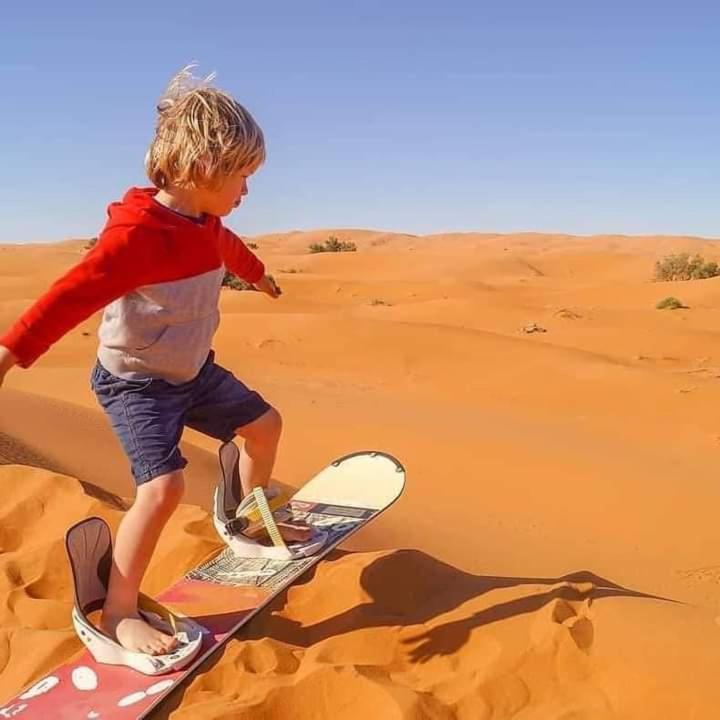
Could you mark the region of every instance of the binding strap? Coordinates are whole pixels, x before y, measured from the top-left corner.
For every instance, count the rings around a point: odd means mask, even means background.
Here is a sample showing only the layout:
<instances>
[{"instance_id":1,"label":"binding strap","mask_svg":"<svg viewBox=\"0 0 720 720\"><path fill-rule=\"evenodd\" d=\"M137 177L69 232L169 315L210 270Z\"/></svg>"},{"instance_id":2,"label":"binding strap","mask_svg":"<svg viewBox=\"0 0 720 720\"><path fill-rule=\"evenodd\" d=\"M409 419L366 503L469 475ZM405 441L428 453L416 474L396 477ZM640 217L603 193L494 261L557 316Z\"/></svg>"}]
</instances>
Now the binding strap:
<instances>
[{"instance_id":1,"label":"binding strap","mask_svg":"<svg viewBox=\"0 0 720 720\"><path fill-rule=\"evenodd\" d=\"M267 500L262 487L255 487L253 490L253 495L256 505L269 536L275 546L287 549L286 544L278 528Z\"/></svg>"},{"instance_id":2,"label":"binding strap","mask_svg":"<svg viewBox=\"0 0 720 720\"><path fill-rule=\"evenodd\" d=\"M152 598L140 592L138 598L138 608L147 612L151 612L156 614L163 620L169 624L173 630L173 634L177 634L178 630L178 617L167 608L156 601Z\"/></svg>"}]
</instances>

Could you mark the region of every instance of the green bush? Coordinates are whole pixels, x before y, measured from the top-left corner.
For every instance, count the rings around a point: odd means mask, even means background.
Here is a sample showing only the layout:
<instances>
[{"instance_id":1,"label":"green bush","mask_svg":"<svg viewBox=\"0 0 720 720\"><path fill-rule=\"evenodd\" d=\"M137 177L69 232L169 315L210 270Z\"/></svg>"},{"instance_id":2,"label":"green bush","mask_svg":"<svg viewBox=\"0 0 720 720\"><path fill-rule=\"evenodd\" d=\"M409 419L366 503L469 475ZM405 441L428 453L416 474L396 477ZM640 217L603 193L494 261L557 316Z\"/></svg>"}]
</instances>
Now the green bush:
<instances>
[{"instance_id":1,"label":"green bush","mask_svg":"<svg viewBox=\"0 0 720 720\"><path fill-rule=\"evenodd\" d=\"M222 284L222 286L235 290L242 291L256 291L257 289L254 285L240 278L230 271L226 271Z\"/></svg>"},{"instance_id":2,"label":"green bush","mask_svg":"<svg viewBox=\"0 0 720 720\"><path fill-rule=\"evenodd\" d=\"M687 253L681 253L667 256L655 264L655 281L671 281L705 279L720 275L720 268L717 262L706 262L698 253L692 257Z\"/></svg>"},{"instance_id":3,"label":"green bush","mask_svg":"<svg viewBox=\"0 0 720 720\"><path fill-rule=\"evenodd\" d=\"M663 309L672 309L670 310L686 308L680 300L674 297L670 296L659 301L656 305L656 309L662 310Z\"/></svg>"},{"instance_id":4,"label":"green bush","mask_svg":"<svg viewBox=\"0 0 720 720\"><path fill-rule=\"evenodd\" d=\"M325 242L324 244L314 243L309 246L310 253L335 252L354 252L358 250L354 243L342 241L334 236L330 236Z\"/></svg>"}]
</instances>

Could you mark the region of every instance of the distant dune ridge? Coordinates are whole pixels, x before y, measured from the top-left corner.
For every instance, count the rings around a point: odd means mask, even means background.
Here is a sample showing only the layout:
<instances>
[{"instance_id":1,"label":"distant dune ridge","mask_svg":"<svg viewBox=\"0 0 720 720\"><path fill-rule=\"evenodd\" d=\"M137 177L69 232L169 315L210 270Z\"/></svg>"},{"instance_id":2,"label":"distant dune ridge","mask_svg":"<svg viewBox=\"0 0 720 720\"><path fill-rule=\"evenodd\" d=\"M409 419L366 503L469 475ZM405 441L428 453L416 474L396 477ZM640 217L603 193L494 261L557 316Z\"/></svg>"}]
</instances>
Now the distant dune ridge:
<instances>
[{"instance_id":1,"label":"distant dune ridge","mask_svg":"<svg viewBox=\"0 0 720 720\"><path fill-rule=\"evenodd\" d=\"M720 544L718 459L720 455L720 279L653 283L655 261L682 251L720 262L720 244L703 238L461 233L424 236L331 228L255 236L256 251L285 292L277 302L255 292L223 290L216 359L278 406L286 422L275 479L295 489L336 456L361 448L380 448L402 459L409 482L401 500L264 611L170 703L162 717L314 720L327 717L432 720L710 718L720 706ZM96 348L97 315L70 332L28 371L12 370L0 396L0 704L82 648L70 627L71 583L63 546L64 531L83 516L99 514L115 529L134 492L127 462L88 386ZM216 442L188 430L182 444L189 463L186 498L164 533L142 589L154 594L221 545L208 514L216 473ZM63 271L82 258L86 239L38 246L0 246L0 327L5 328ZM309 253L309 247L332 236L357 246L356 252ZM677 297L685 308L655 309L664 297Z\"/></svg>"}]
</instances>

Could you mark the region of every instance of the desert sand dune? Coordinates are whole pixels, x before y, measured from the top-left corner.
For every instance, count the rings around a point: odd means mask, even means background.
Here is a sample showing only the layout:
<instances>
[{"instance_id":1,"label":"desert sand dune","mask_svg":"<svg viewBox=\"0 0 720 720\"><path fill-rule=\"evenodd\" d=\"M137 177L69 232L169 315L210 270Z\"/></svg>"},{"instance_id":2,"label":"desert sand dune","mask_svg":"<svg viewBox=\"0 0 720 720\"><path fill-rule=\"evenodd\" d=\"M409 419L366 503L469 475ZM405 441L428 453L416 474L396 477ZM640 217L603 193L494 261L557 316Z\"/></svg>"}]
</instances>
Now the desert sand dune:
<instances>
[{"instance_id":1,"label":"desert sand dune","mask_svg":"<svg viewBox=\"0 0 720 720\"><path fill-rule=\"evenodd\" d=\"M720 260L715 242L700 238L464 233L422 236L367 230L325 229L252 238L285 294L275 303L257 292L222 291L223 320L215 344L219 361L277 405L286 421L275 481L297 488L335 456L371 446L398 455L408 470L407 492L395 506L280 597L168 704L162 716L177 718L394 718L405 720L708 718L720 708L720 547L718 459L720 448L720 353L715 349L720 319L720 278L690 282L652 283L654 262L669 253L689 252ZM125 459L88 386L98 318L93 316L66 336L28 371L11 371L0 396L0 703L81 649L70 624L71 587L61 538L69 524L95 513L115 528L134 491ZM143 590L155 593L220 546L207 511L216 475L217 442L188 430L182 448L190 462L185 500L163 535ZM38 246L0 247L0 325L5 327L60 273L82 257L85 240ZM358 252L310 254L307 247L331 236L356 244ZM657 311L658 299L679 297L688 309Z\"/></svg>"}]
</instances>

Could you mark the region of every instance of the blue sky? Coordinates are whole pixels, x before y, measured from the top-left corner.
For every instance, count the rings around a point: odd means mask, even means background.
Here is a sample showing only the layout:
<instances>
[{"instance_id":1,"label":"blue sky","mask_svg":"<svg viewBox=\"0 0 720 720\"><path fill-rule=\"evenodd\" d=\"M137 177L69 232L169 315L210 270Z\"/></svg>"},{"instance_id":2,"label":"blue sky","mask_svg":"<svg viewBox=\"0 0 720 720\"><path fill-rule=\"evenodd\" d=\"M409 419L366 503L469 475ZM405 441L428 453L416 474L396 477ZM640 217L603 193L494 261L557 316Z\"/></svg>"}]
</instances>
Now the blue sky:
<instances>
[{"instance_id":1,"label":"blue sky","mask_svg":"<svg viewBox=\"0 0 720 720\"><path fill-rule=\"evenodd\" d=\"M0 65L4 90L0 121L0 242L48 241L97 234L105 219L105 207L130 185L147 183L141 163L153 130L155 104L170 76L188 62L199 61L199 72L218 71L217 83L248 107L265 130L269 160L252 181L249 199L227 222L243 234L326 227L363 227L419 233L473 230L495 232L530 230L584 234L604 232L720 235L720 5L715 2L597 2L520 0L512 2L398 0L225 2L53 2L40 2L8 3L0 16Z\"/></svg>"}]
</instances>

